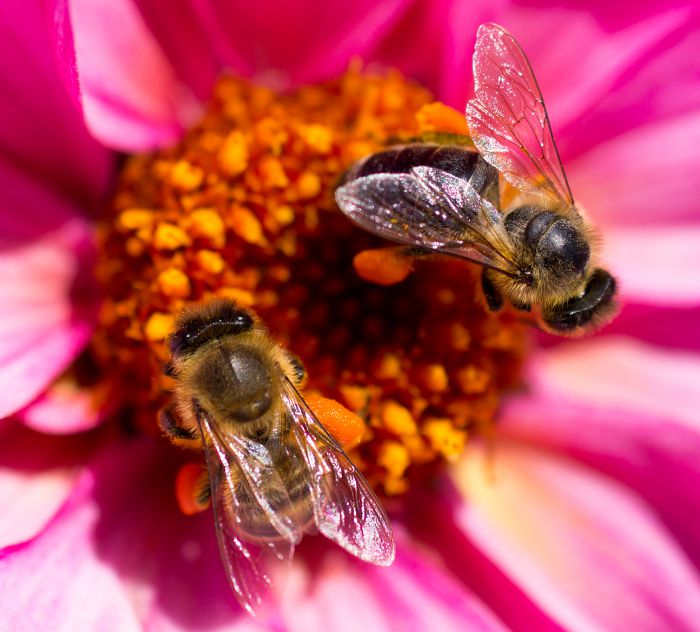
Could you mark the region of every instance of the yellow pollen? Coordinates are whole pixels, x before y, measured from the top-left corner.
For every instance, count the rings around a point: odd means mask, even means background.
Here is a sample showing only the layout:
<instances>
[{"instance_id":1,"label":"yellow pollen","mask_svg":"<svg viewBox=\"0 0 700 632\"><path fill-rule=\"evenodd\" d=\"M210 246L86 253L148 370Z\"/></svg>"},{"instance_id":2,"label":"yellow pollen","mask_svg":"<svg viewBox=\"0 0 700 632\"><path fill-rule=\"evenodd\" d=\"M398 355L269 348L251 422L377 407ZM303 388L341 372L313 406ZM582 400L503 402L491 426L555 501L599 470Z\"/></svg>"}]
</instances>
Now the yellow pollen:
<instances>
[{"instance_id":1,"label":"yellow pollen","mask_svg":"<svg viewBox=\"0 0 700 632\"><path fill-rule=\"evenodd\" d=\"M184 246L190 245L191 240L188 234L180 227L171 223L163 222L156 227L153 243L154 247L158 250L174 250Z\"/></svg>"},{"instance_id":2,"label":"yellow pollen","mask_svg":"<svg viewBox=\"0 0 700 632\"><path fill-rule=\"evenodd\" d=\"M184 192L192 191L200 187L204 178L204 173L202 169L183 160L180 160L173 165L170 175L170 181L173 186Z\"/></svg>"},{"instance_id":3,"label":"yellow pollen","mask_svg":"<svg viewBox=\"0 0 700 632\"><path fill-rule=\"evenodd\" d=\"M132 208L124 211L119 215L118 222L118 227L125 231L134 230L141 228L149 228L154 223L154 214L148 209L140 209Z\"/></svg>"},{"instance_id":4,"label":"yellow pollen","mask_svg":"<svg viewBox=\"0 0 700 632\"><path fill-rule=\"evenodd\" d=\"M417 430L417 426L409 410L394 400L389 400L383 403L380 413L380 419L384 428L396 435L414 434Z\"/></svg>"},{"instance_id":5,"label":"yellow pollen","mask_svg":"<svg viewBox=\"0 0 700 632\"><path fill-rule=\"evenodd\" d=\"M111 209L99 225L100 255L97 271L105 299L91 350L106 378L122 396L140 430L157 436L156 413L167 402L172 381L161 369L170 356L166 340L184 307L219 296L229 297L255 312L277 341L299 357L308 372L304 391L316 411L376 488L387 495L399 495L435 471L437 464L459 458L469 438L492 427L503 392L520 385L520 369L525 351L526 329L517 314L504 310L495 315L486 310L479 284L480 268L459 260L411 258L405 251L356 227L335 206L334 189L352 163L393 143L408 143L422 133L427 141L438 142L447 134L460 134L449 141L470 145L463 114L433 100L428 92L394 72L373 76L355 66L336 80L282 94L226 76L216 84L212 103L199 123L177 145L149 155L132 156L125 161Z\"/></svg>"},{"instance_id":6,"label":"yellow pollen","mask_svg":"<svg viewBox=\"0 0 700 632\"><path fill-rule=\"evenodd\" d=\"M191 288L189 279L183 271L173 267L163 270L158 277L158 283L160 291L165 295L170 297L185 298L190 294Z\"/></svg>"},{"instance_id":7,"label":"yellow pollen","mask_svg":"<svg viewBox=\"0 0 700 632\"><path fill-rule=\"evenodd\" d=\"M312 172L303 172L299 178L296 184L297 191L301 199L310 199L317 196L321 191L321 180L319 176Z\"/></svg>"},{"instance_id":8,"label":"yellow pollen","mask_svg":"<svg viewBox=\"0 0 700 632\"><path fill-rule=\"evenodd\" d=\"M226 138L218 153L218 160L224 174L231 176L236 176L244 172L248 166L249 160L248 142L242 132L234 129Z\"/></svg>"},{"instance_id":9,"label":"yellow pollen","mask_svg":"<svg viewBox=\"0 0 700 632\"><path fill-rule=\"evenodd\" d=\"M202 271L212 275L218 275L225 269L225 262L222 256L218 252L211 250L202 250L197 252L196 257L197 262Z\"/></svg>"},{"instance_id":10,"label":"yellow pollen","mask_svg":"<svg viewBox=\"0 0 700 632\"><path fill-rule=\"evenodd\" d=\"M420 368L419 373L419 377L426 389L432 392L444 392L448 390L449 384L448 376L445 367L439 364L431 364Z\"/></svg>"},{"instance_id":11,"label":"yellow pollen","mask_svg":"<svg viewBox=\"0 0 700 632\"><path fill-rule=\"evenodd\" d=\"M214 209L206 208L201 208L193 211L190 216L190 227L189 234L194 237L204 238L210 240L213 244L219 248L223 247L225 240L225 225L223 219Z\"/></svg>"},{"instance_id":12,"label":"yellow pollen","mask_svg":"<svg viewBox=\"0 0 700 632\"><path fill-rule=\"evenodd\" d=\"M233 229L236 233L248 243L253 244L263 245L267 242L264 237L262 226L257 217L249 210L243 207L238 206L234 206L231 210L230 216Z\"/></svg>"},{"instance_id":13,"label":"yellow pollen","mask_svg":"<svg viewBox=\"0 0 700 632\"><path fill-rule=\"evenodd\" d=\"M450 133L464 135L468 135L469 131L464 114L454 109L439 102L433 102L423 106L416 114L416 118L421 132L431 132Z\"/></svg>"},{"instance_id":14,"label":"yellow pollen","mask_svg":"<svg viewBox=\"0 0 700 632\"><path fill-rule=\"evenodd\" d=\"M423 428L423 432L428 439L432 447L443 455L446 460L450 461L454 461L461 455L464 450L467 438L466 431L454 428L452 420L447 418L431 418L426 420Z\"/></svg>"},{"instance_id":15,"label":"yellow pollen","mask_svg":"<svg viewBox=\"0 0 700 632\"><path fill-rule=\"evenodd\" d=\"M144 327L144 336L150 341L155 342L165 340L172 332L174 324L174 316L170 314L166 314L158 312L154 312L147 320Z\"/></svg>"}]
</instances>

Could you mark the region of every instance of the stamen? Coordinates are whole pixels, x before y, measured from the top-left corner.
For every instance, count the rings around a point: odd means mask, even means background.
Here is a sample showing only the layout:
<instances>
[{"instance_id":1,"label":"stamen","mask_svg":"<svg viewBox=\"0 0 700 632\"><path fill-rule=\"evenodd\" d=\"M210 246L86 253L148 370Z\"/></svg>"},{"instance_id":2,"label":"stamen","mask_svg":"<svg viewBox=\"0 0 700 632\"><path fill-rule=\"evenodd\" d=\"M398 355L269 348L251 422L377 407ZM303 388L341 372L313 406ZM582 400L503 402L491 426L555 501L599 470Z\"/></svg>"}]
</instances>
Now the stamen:
<instances>
[{"instance_id":1,"label":"stamen","mask_svg":"<svg viewBox=\"0 0 700 632\"><path fill-rule=\"evenodd\" d=\"M411 259L352 225L338 210L332 196L344 170L358 159L394 143L409 142L425 132L434 140L445 134L467 134L463 115L431 99L427 91L395 73L368 76L355 66L338 80L282 95L233 78L221 79L203 120L176 146L154 154L130 157L124 165L111 216L100 227L102 257L97 271L106 297L93 350L110 378L122 384L124 402L132 408L141 431L157 434L156 412L167 400L171 379L161 371L169 356L165 341L177 316L187 305L224 295L255 311L275 337L306 364L308 402L328 429L352 451L351 456L375 486L386 494L402 494L440 462L458 459L468 438L491 427L503 391L517 385L526 336L514 313L488 313L480 296L478 267L461 261ZM182 483L183 497L191 498L192 476Z\"/></svg>"}]
</instances>

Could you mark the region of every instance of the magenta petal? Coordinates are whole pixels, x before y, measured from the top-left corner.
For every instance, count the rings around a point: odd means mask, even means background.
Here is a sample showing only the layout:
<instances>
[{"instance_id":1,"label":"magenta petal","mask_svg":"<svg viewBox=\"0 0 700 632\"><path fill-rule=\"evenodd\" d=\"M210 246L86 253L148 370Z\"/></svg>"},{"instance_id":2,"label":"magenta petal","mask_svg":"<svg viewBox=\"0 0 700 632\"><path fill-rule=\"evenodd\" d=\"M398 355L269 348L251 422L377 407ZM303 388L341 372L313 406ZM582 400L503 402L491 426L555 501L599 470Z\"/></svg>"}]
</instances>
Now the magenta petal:
<instances>
[{"instance_id":1,"label":"magenta petal","mask_svg":"<svg viewBox=\"0 0 700 632\"><path fill-rule=\"evenodd\" d=\"M700 223L686 226L673 225L669 226L610 229L605 232L604 259L606 265L618 277L622 299L627 302L662 306L666 305L691 307L700 305L700 276L697 272L700 267Z\"/></svg>"},{"instance_id":2,"label":"magenta petal","mask_svg":"<svg viewBox=\"0 0 700 632\"><path fill-rule=\"evenodd\" d=\"M71 58L72 49L64 46L62 62L67 67L76 66L81 101L86 122L95 137L111 147L127 151L145 150L174 142L186 127L194 122L199 115L200 109L191 92L178 80L172 67L155 40L131 0L95 3L90 0L73 0L68 8L59 5L56 10L56 28L62 28L63 36L67 35L69 25L73 35L75 59Z\"/></svg>"},{"instance_id":3,"label":"magenta petal","mask_svg":"<svg viewBox=\"0 0 700 632\"><path fill-rule=\"evenodd\" d=\"M380 568L358 562L334 549L325 549L322 563L310 573L298 563L286 591L282 612L284 620L291 632L370 630L374 632L401 630L412 631L435 630L456 632L466 630L506 630L503 624L472 594L431 559L415 550L415 545L402 530L397 529L397 559L390 568ZM310 549L316 545L313 539L307 544Z\"/></svg>"},{"instance_id":4,"label":"magenta petal","mask_svg":"<svg viewBox=\"0 0 700 632\"><path fill-rule=\"evenodd\" d=\"M700 354L660 349L629 338L610 336L602 336L595 339L564 343L538 354L531 363L528 380L537 393L547 396L593 403L602 410L619 410L653 416L662 419L672 419L685 424L691 428L697 428L700 408Z\"/></svg>"},{"instance_id":5,"label":"magenta petal","mask_svg":"<svg viewBox=\"0 0 700 632\"><path fill-rule=\"evenodd\" d=\"M54 378L58 376L77 355L90 336L95 318L96 298L89 276L92 262L91 231L86 221L78 216L71 217L71 207L54 191L40 186L25 175L0 163L0 174L4 187L0 195L0 278L4 279L0 287L0 389L3 393L0 403L0 417L8 415L23 407L40 394Z\"/></svg>"},{"instance_id":6,"label":"magenta petal","mask_svg":"<svg viewBox=\"0 0 700 632\"><path fill-rule=\"evenodd\" d=\"M238 73L281 86L317 81L341 73L355 54L366 59L411 4L406 0L388 0L380 3L363 1L350 3L304 1L295 3L277 2L261 4L224 0L215 0L207 3L191 2L179 5L187 18L179 21L168 19L166 25L153 26L173 58L182 60L186 54L182 42L196 42L195 57L208 66L207 55L199 49L203 38L189 34L183 39L176 37L177 32L190 28L189 20L193 20L195 33L205 32L207 44L220 65L231 68ZM160 20L151 0L140 0L149 24Z\"/></svg>"},{"instance_id":7,"label":"magenta petal","mask_svg":"<svg viewBox=\"0 0 700 632\"><path fill-rule=\"evenodd\" d=\"M640 494L656 511L696 565L700 569L700 532L688 517L700 513L700 427L691 428L673 420L619 410L608 410L593 406L590 402L568 401L561 398L553 399L535 395L514 400L503 413L500 426L507 436L534 443L571 456L628 485Z\"/></svg>"},{"instance_id":8,"label":"magenta petal","mask_svg":"<svg viewBox=\"0 0 700 632\"><path fill-rule=\"evenodd\" d=\"M687 8L659 13L646 22L662 37L648 40L648 44L626 70L619 75L589 110L585 111L578 119L570 121L570 125L561 134L562 147L567 156L577 156L615 135L652 122L684 116L700 108L700 59L696 53L700 48L700 15L696 5L691 9ZM664 31L657 29L665 24L671 27ZM672 8L664 4L663 9Z\"/></svg>"},{"instance_id":9,"label":"magenta petal","mask_svg":"<svg viewBox=\"0 0 700 632\"><path fill-rule=\"evenodd\" d=\"M477 449L470 450L454 473L454 478L466 501L458 520L466 536L500 566L546 611L566 630L602 629L647 631L669 629L693 629L700 616L700 577L674 539L639 497L615 481L567 459L503 442L496 445L493 460Z\"/></svg>"},{"instance_id":10,"label":"magenta petal","mask_svg":"<svg viewBox=\"0 0 700 632\"><path fill-rule=\"evenodd\" d=\"M700 110L689 114L653 123L628 132L595 147L566 167L574 194L599 225L637 226L641 224L697 221L700 216L700 208L697 202L694 179L700 168ZM659 170L658 147L663 147L663 177Z\"/></svg>"},{"instance_id":11,"label":"magenta petal","mask_svg":"<svg viewBox=\"0 0 700 632\"><path fill-rule=\"evenodd\" d=\"M0 454L0 504L3 508L3 517L0 523L0 547L23 542L35 537L45 526L62 505L73 489L81 464L80 457L89 447L85 440L73 438L57 439L30 431L14 422L4 421L0 427L0 440L2 447Z\"/></svg>"},{"instance_id":12,"label":"magenta petal","mask_svg":"<svg viewBox=\"0 0 700 632\"><path fill-rule=\"evenodd\" d=\"M89 135L61 80L50 44L47 22L41 3L35 0L8 0L0 3L0 41L5 48L3 52L4 63L0 65L0 93L4 96L0 101L0 158L21 166L36 179L51 185L82 203L93 204L103 196L110 175L111 155Z\"/></svg>"}]
</instances>

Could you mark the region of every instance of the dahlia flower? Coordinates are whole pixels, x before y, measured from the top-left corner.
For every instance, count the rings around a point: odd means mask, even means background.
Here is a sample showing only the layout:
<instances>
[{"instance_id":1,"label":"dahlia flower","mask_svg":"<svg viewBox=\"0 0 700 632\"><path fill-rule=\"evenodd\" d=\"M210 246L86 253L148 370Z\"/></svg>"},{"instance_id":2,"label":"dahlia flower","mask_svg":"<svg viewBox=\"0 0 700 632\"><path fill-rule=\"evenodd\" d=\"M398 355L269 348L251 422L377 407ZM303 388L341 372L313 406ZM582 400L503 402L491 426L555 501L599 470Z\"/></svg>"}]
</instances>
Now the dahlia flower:
<instances>
[{"instance_id":1,"label":"dahlia flower","mask_svg":"<svg viewBox=\"0 0 700 632\"><path fill-rule=\"evenodd\" d=\"M700 618L700 532L693 521L700 506L700 367L698 330L700 214L694 187L700 160L700 29L695 3L647 3L630 7L584 4L427 2L249 4L176 0L165 9L146 0L44 2L7 0L0 9L7 63L0 67L0 182L0 411L2 415L0 559L0 627L13 630L262 629L316 630L698 629ZM348 227L332 208L332 183L348 163L392 137L463 123L445 104L462 109L471 88L471 54L477 26L486 20L502 24L517 37L537 74L572 190L604 234L604 262L619 277L624 307L616 321L593 338L574 341L535 336L509 315L491 316L478 306L465 270L419 263L408 283L384 290L360 282L341 261L374 241ZM384 495L397 533L397 559L390 569L366 566L317 537L306 537L292 566L277 621L254 622L238 607L226 583L209 512L184 516L172 488L187 456L158 436L154 419L168 381L158 373L173 315L189 300L223 293L251 306L307 364L311 387L352 407L372 409L371 431L352 455ZM215 212L221 183L233 182L226 214ZM400 346L420 344L409 362ZM414 307L429 299L430 314Z\"/></svg>"}]
</instances>

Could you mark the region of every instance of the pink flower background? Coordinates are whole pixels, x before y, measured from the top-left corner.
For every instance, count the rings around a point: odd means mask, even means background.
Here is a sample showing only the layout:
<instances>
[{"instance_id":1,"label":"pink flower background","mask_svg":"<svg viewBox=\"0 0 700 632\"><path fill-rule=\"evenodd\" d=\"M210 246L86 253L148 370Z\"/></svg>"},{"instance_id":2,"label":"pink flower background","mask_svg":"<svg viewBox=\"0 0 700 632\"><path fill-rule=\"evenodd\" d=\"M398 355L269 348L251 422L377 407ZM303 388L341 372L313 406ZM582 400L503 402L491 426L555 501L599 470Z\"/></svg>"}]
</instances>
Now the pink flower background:
<instances>
[{"instance_id":1,"label":"pink flower background","mask_svg":"<svg viewBox=\"0 0 700 632\"><path fill-rule=\"evenodd\" d=\"M572 190L605 234L604 260L620 279L625 307L620 317L595 338L568 342L543 336L526 369L530 391L505 403L493 455L476 442L434 490L415 490L395 517L399 556L391 569L377 569L352 560L318 538L307 538L295 563L275 630L375 630L556 629L663 630L700 629L700 322L700 36L698 6L693 2L485 2L409 0L246 3L218 0L93 0L7 0L0 4L0 87L0 414L5 418L0 426L0 629L22 630L261 629L240 611L226 584L208 512L190 519L179 514L171 492L176 463L159 442L121 436L109 425L95 429L106 415L94 412L87 395L53 383L86 344L95 325L96 293L91 281L93 221L111 193L117 153L145 150L173 142L196 118L221 68L283 88L340 75L352 56L397 67L434 90L438 97L461 109L471 89L471 56L477 25L490 20L508 27L527 52L543 91Z\"/></svg>"}]
</instances>

